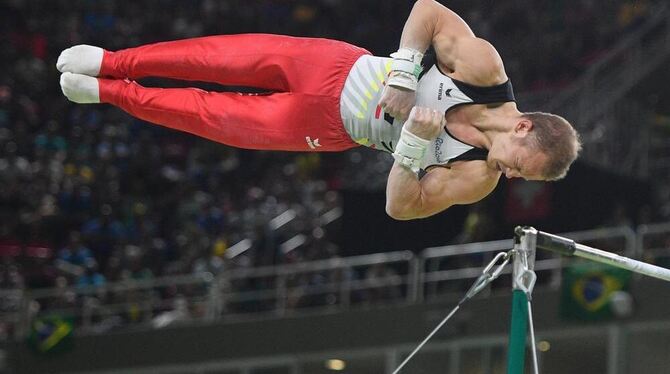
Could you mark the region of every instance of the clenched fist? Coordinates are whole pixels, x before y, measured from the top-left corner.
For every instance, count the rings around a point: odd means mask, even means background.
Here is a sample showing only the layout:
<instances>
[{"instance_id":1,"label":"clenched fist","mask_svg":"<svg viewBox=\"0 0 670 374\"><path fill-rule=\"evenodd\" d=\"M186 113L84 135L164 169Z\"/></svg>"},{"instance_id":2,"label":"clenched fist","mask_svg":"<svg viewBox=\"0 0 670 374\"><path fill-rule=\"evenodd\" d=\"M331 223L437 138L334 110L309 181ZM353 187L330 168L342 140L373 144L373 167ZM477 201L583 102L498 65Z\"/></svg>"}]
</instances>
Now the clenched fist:
<instances>
[{"instance_id":1,"label":"clenched fist","mask_svg":"<svg viewBox=\"0 0 670 374\"><path fill-rule=\"evenodd\" d=\"M393 117L402 120L406 120L412 107L414 106L416 98L416 94L414 91L401 89L392 87L387 84L384 88L379 104L384 110L387 113Z\"/></svg>"},{"instance_id":2,"label":"clenched fist","mask_svg":"<svg viewBox=\"0 0 670 374\"><path fill-rule=\"evenodd\" d=\"M411 110L408 118L404 125L407 130L419 137L426 140L431 140L437 137L440 133L446 122L444 113L441 111L428 108L415 106Z\"/></svg>"}]
</instances>

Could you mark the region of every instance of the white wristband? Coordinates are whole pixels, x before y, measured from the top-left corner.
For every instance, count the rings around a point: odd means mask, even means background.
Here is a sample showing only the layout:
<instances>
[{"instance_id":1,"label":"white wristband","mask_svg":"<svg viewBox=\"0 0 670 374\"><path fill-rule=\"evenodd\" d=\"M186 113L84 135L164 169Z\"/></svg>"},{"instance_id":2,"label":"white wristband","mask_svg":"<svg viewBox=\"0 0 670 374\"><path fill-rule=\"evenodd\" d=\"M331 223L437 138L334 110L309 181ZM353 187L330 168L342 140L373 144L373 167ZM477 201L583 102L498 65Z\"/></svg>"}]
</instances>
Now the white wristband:
<instances>
[{"instance_id":1,"label":"white wristband","mask_svg":"<svg viewBox=\"0 0 670 374\"><path fill-rule=\"evenodd\" d=\"M396 52L391 54L393 61L391 67L391 71L403 72L414 75L417 79L423 69L421 64L423 57L423 53L419 52L419 51L407 48L401 48Z\"/></svg>"},{"instance_id":2,"label":"white wristband","mask_svg":"<svg viewBox=\"0 0 670 374\"><path fill-rule=\"evenodd\" d=\"M391 54L391 58L410 61L416 64L421 64L424 55L420 51L409 48L400 48L399 50Z\"/></svg>"},{"instance_id":3,"label":"white wristband","mask_svg":"<svg viewBox=\"0 0 670 374\"><path fill-rule=\"evenodd\" d=\"M396 88L406 89L412 91L416 91L418 86L418 82L417 78L413 75L403 72L396 72L394 75L389 77L387 85Z\"/></svg>"},{"instance_id":4,"label":"white wristband","mask_svg":"<svg viewBox=\"0 0 670 374\"><path fill-rule=\"evenodd\" d=\"M417 136L404 127L401 129L401 135L395 148L393 155L394 159L400 164L412 170L413 172L418 173L420 169L420 165L430 141Z\"/></svg>"}]
</instances>

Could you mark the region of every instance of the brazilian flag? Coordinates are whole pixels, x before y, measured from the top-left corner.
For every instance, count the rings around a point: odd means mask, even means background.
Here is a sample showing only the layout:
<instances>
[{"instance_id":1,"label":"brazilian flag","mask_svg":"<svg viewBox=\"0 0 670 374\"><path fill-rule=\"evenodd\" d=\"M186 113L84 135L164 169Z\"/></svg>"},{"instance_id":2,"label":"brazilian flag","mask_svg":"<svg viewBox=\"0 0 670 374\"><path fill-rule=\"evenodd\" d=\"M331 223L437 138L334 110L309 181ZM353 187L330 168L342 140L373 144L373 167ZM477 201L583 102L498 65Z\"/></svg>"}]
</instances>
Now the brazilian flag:
<instances>
[{"instance_id":1,"label":"brazilian flag","mask_svg":"<svg viewBox=\"0 0 670 374\"><path fill-rule=\"evenodd\" d=\"M28 337L28 344L33 350L39 353L57 353L66 351L72 347L73 339L73 323L72 319L58 316L37 317L31 324L30 329L30 333Z\"/></svg>"},{"instance_id":2,"label":"brazilian flag","mask_svg":"<svg viewBox=\"0 0 670 374\"><path fill-rule=\"evenodd\" d=\"M587 262L589 263L577 263L565 268L563 272L563 277L560 308L560 316L568 320L590 321L600 321L612 318L613 314L610 304L611 293L628 289L631 277L630 271L603 264Z\"/></svg>"}]
</instances>

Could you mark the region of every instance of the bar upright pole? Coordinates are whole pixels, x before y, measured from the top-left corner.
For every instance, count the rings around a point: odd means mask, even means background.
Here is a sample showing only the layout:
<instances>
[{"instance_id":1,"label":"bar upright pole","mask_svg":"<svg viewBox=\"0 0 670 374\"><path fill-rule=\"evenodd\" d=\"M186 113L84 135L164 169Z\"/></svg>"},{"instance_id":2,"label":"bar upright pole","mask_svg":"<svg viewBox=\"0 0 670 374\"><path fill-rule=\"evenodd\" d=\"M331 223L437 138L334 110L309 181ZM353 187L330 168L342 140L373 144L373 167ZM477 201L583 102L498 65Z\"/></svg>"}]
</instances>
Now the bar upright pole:
<instances>
[{"instance_id":1,"label":"bar upright pole","mask_svg":"<svg viewBox=\"0 0 670 374\"><path fill-rule=\"evenodd\" d=\"M523 374L525 365L526 340L528 327L528 296L534 284L534 274L532 271L534 268L535 257L536 229L515 230L514 258L513 267L513 291L510 334L508 348L508 363L507 374ZM531 272L533 277L528 279Z\"/></svg>"}]
</instances>

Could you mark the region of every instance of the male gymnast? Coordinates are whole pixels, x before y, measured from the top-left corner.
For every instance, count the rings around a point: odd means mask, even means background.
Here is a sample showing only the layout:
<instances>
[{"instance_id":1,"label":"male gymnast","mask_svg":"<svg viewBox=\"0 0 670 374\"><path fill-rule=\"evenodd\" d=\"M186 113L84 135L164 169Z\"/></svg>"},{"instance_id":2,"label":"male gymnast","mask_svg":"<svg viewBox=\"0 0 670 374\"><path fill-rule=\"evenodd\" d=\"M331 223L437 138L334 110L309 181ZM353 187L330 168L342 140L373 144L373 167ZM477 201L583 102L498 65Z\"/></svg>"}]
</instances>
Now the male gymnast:
<instances>
[{"instance_id":1,"label":"male gymnast","mask_svg":"<svg viewBox=\"0 0 670 374\"><path fill-rule=\"evenodd\" d=\"M433 0L417 0L403 28L399 50L389 58L373 56L362 48L336 40L261 34L221 35L158 43L113 52L89 45L79 45L63 50L57 61L62 91L69 100L78 103L109 103L143 120L189 133L231 146L248 149L295 151L341 151L360 145L391 153L395 161L388 175L386 212L394 219L405 220L431 216L454 205L475 203L491 193L502 175L530 180L555 180L563 178L580 151L579 136L570 124L560 116L538 112L522 113L517 108L512 88L497 50L487 41L477 37L457 14ZM147 88L133 80L150 76L251 87L266 90L267 94L246 94L230 92L209 92L195 88ZM424 54L431 45L435 51L435 62L424 60Z\"/></svg>"}]
</instances>

